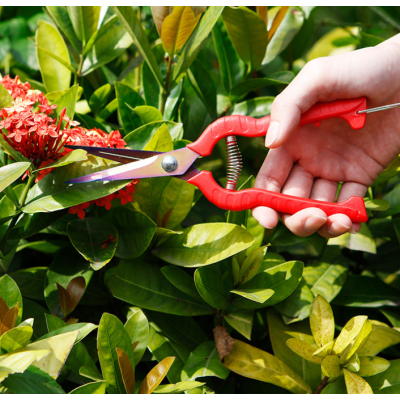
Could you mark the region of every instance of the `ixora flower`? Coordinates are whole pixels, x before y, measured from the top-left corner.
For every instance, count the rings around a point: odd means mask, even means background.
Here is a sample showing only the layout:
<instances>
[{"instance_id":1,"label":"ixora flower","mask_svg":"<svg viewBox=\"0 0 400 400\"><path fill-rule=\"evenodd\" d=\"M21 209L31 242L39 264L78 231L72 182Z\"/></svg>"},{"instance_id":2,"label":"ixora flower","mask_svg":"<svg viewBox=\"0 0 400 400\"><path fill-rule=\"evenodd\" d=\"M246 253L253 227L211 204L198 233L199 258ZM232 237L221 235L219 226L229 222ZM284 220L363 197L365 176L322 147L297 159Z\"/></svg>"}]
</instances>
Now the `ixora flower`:
<instances>
[{"instance_id":1,"label":"ixora flower","mask_svg":"<svg viewBox=\"0 0 400 400\"><path fill-rule=\"evenodd\" d=\"M125 148L126 144L118 130L113 131L109 134L99 129L87 129L79 127L80 123L72 120L65 115L66 109L62 110L59 117L52 118L53 113L58 105L50 105L46 97L41 91L32 89L29 83L22 83L17 76L13 79L6 75L0 82L8 91L14 100L12 106L0 109L0 127L4 140L14 149L30 160L36 169L41 169L37 174L36 183L53 170L53 168L43 168L72 151L63 146L67 144L102 147ZM121 199L122 206L133 201L134 185L139 182L135 179L123 189L99 199L77 205L69 209L69 213L78 215L82 220L85 216L85 210L92 204L110 209L112 200ZM61 128L64 121L65 127Z\"/></svg>"}]
</instances>

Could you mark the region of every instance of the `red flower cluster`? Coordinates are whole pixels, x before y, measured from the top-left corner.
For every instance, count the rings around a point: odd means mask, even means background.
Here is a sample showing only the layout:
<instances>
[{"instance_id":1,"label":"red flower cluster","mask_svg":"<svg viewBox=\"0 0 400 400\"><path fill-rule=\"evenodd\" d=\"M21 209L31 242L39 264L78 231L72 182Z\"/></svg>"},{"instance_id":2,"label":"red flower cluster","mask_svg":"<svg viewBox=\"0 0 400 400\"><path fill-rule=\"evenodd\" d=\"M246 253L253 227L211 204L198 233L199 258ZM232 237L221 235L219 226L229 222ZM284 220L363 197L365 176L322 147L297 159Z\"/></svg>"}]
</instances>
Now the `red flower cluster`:
<instances>
[{"instance_id":1,"label":"red flower cluster","mask_svg":"<svg viewBox=\"0 0 400 400\"><path fill-rule=\"evenodd\" d=\"M41 91L31 89L30 83L22 83L17 76L13 79L6 75L0 82L9 92L15 101L11 107L0 110L0 127L3 137L12 148L18 151L30 160L37 169L42 168L73 150L64 148L64 144L104 147L124 148L126 144L119 131L113 131L109 134L95 128L90 130L78 127L79 123L71 120L65 115L65 108L61 113L59 119L50 117L57 105L50 105L47 99ZM102 198L80 204L69 209L70 214L77 214L79 218L83 219L85 215L85 210L92 204L105 207L109 211L113 199L121 199L122 206L133 201L134 185L139 182L135 179L123 189ZM50 168L38 172L36 183L54 169ZM65 128L61 129L63 121L67 122Z\"/></svg>"}]
</instances>

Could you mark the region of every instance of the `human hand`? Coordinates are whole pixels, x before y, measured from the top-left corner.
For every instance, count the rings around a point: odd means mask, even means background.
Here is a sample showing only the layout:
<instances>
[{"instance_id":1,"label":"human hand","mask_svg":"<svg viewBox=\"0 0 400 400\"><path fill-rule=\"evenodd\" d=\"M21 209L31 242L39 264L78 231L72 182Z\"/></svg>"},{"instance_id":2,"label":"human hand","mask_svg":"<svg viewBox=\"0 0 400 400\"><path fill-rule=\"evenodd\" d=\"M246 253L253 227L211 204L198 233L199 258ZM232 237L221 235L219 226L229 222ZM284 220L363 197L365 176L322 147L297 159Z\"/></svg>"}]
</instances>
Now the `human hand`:
<instances>
[{"instance_id":1,"label":"human hand","mask_svg":"<svg viewBox=\"0 0 400 400\"><path fill-rule=\"evenodd\" d=\"M331 202L335 201L338 183L343 182L338 198L338 203L352 196L364 196L367 189L384 169L400 153L400 109L368 114L364 128L354 131L347 122L341 119L324 120L319 128L309 124L298 128L301 115L316 103L367 96L368 108L400 102L400 34L378 46L340 55L313 60L307 64L287 88L274 101L271 112L271 122L266 138L266 145L270 149L255 181L255 187L295 196ZM328 217L323 211L317 208L307 208L293 215L281 214L282 221L292 232L299 236L307 236L317 231L322 237L330 238L338 236L347 232L354 233L360 229L360 223L352 223L349 217L343 214L336 214ZM271 229L277 224L279 216L275 210L265 207L256 207L252 211L254 217L265 227Z\"/></svg>"}]
</instances>

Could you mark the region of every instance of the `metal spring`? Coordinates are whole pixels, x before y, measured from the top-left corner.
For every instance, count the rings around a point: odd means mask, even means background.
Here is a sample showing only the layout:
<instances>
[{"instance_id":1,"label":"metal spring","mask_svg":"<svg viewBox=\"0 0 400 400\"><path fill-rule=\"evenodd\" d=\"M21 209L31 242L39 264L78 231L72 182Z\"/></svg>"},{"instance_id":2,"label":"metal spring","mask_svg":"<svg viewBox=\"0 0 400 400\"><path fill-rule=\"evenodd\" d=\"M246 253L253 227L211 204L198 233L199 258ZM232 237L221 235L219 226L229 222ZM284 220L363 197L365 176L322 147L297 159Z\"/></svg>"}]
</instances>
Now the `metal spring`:
<instances>
[{"instance_id":1,"label":"metal spring","mask_svg":"<svg viewBox=\"0 0 400 400\"><path fill-rule=\"evenodd\" d=\"M243 166L242 161L242 156L234 135L226 137L227 157L227 176L226 189L234 191Z\"/></svg>"}]
</instances>

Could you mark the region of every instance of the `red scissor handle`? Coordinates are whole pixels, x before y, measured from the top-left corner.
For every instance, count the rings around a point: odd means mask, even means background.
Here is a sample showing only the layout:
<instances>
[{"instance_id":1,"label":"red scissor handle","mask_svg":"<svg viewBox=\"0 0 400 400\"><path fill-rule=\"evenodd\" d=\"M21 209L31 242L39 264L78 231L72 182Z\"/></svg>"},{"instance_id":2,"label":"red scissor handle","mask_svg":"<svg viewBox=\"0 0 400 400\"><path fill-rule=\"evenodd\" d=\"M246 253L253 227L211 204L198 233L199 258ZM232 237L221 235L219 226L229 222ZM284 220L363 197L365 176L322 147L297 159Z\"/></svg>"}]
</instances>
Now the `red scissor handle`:
<instances>
[{"instance_id":1,"label":"red scissor handle","mask_svg":"<svg viewBox=\"0 0 400 400\"><path fill-rule=\"evenodd\" d=\"M251 117L235 115L231 115L217 120L209 126L195 142L186 146L202 156L206 156L210 155L216 143L221 139L231 135L236 135L250 137L254 137L265 136L269 127L270 121L270 115L260 119L255 119ZM366 113L358 114L356 112L366 108L366 97L356 99L342 100L326 103L317 103L302 115L299 126L313 123L318 127L323 120L339 117L347 120L353 129L360 129L365 125Z\"/></svg>"},{"instance_id":2,"label":"red scissor handle","mask_svg":"<svg viewBox=\"0 0 400 400\"><path fill-rule=\"evenodd\" d=\"M324 211L328 216L339 213L347 215L354 222L364 222L368 220L363 199L359 197L353 197L341 203L330 203L286 195L261 189L248 189L241 191L232 191L224 189L216 183L209 171L203 171L186 181L197 186L210 201L222 209L237 211L247 210L259 206L264 206L272 208L279 212L293 214L305 208L316 207ZM197 141L186 146L202 156L210 155L215 145L219 140L228 136L235 135L250 137L257 137L266 135L270 122L270 116L259 119L245 116L232 115L217 120L206 129ZM318 127L323 120L338 117L347 120L353 129L360 129L365 125L366 113L359 114L356 112L366 109L366 97L355 99L343 100L327 103L317 103L302 115L299 126L313 123Z\"/></svg>"},{"instance_id":3,"label":"red scissor handle","mask_svg":"<svg viewBox=\"0 0 400 400\"><path fill-rule=\"evenodd\" d=\"M269 207L279 212L293 214L301 210L312 207L318 208L325 212L327 216L340 213L348 216L354 222L366 222L368 219L364 204L363 198L354 196L343 202L339 203L332 203L302 198L269 191L262 189L248 189L237 191L232 191L224 189L216 183L210 171L203 171L186 181L198 187L208 200L220 208L227 210L240 211L251 209L260 206L264 206Z\"/></svg>"}]
</instances>

